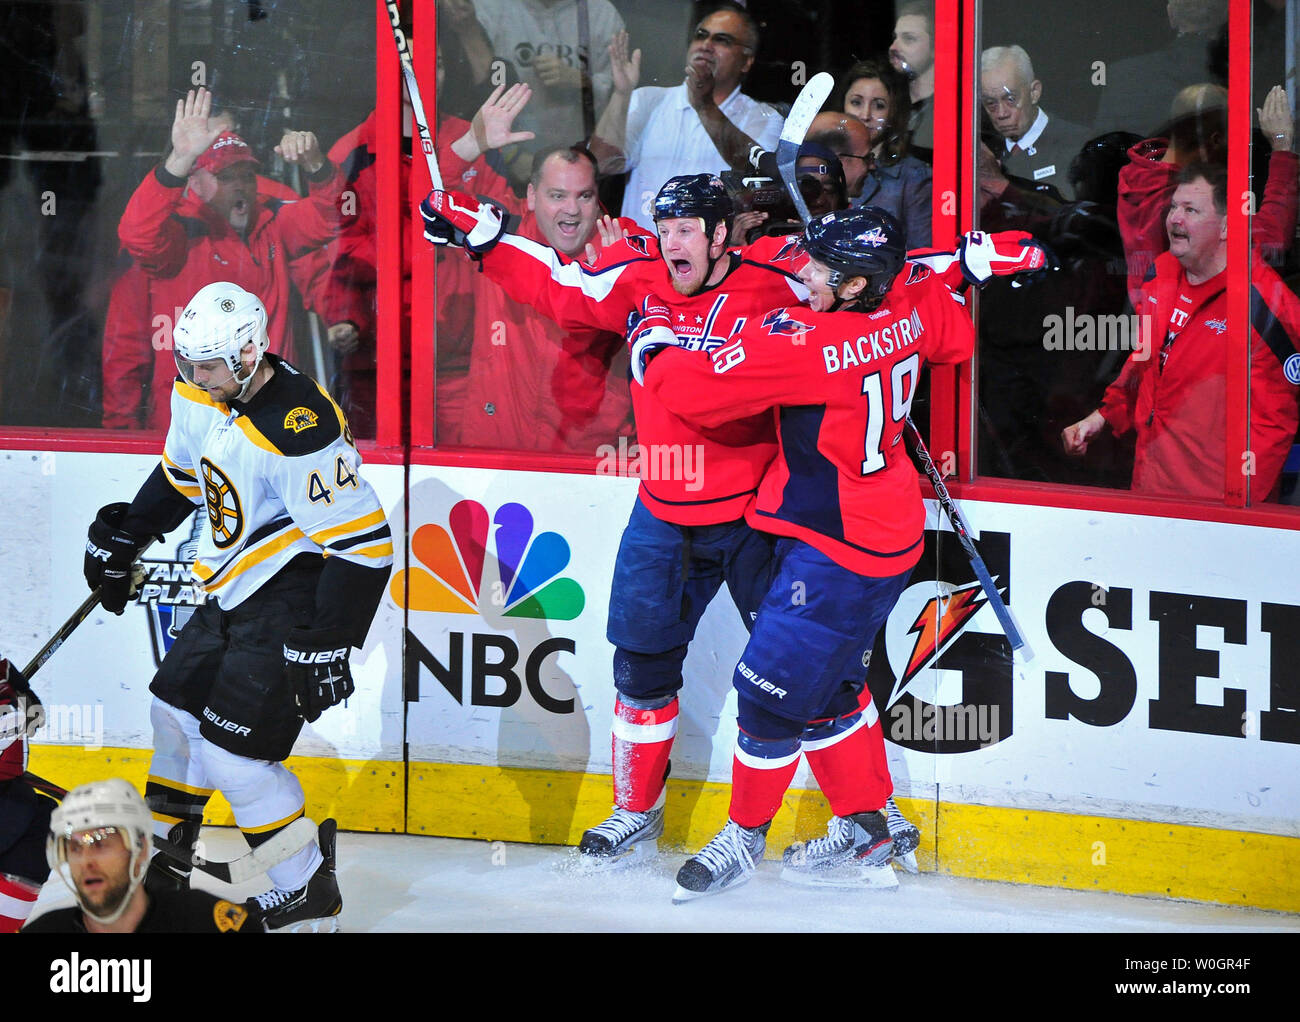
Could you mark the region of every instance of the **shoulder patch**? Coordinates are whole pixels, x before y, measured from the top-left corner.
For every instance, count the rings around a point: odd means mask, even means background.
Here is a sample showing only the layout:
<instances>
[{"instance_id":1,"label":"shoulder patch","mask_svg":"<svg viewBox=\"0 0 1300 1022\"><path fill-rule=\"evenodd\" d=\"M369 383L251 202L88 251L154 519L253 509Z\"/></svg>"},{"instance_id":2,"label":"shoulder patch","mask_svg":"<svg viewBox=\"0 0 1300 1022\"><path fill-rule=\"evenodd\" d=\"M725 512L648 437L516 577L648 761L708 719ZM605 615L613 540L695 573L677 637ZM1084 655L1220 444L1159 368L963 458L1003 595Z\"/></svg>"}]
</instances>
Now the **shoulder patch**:
<instances>
[{"instance_id":1,"label":"shoulder patch","mask_svg":"<svg viewBox=\"0 0 1300 1022\"><path fill-rule=\"evenodd\" d=\"M342 412L328 394L311 378L302 374L287 363L277 359L276 366L275 390L267 402L251 409L241 427L257 444L257 439L252 437L250 427L257 432L276 453L291 457L313 454L328 447L345 433L345 421Z\"/></svg>"},{"instance_id":2,"label":"shoulder patch","mask_svg":"<svg viewBox=\"0 0 1300 1022\"><path fill-rule=\"evenodd\" d=\"M295 433L300 433L305 430L315 428L319 421L319 414L304 406L299 406L292 409L286 414L283 425L286 430L291 430Z\"/></svg>"},{"instance_id":3,"label":"shoulder patch","mask_svg":"<svg viewBox=\"0 0 1300 1022\"><path fill-rule=\"evenodd\" d=\"M248 918L248 911L242 906L223 900L218 900L213 909L214 922L219 932L238 932Z\"/></svg>"}]
</instances>

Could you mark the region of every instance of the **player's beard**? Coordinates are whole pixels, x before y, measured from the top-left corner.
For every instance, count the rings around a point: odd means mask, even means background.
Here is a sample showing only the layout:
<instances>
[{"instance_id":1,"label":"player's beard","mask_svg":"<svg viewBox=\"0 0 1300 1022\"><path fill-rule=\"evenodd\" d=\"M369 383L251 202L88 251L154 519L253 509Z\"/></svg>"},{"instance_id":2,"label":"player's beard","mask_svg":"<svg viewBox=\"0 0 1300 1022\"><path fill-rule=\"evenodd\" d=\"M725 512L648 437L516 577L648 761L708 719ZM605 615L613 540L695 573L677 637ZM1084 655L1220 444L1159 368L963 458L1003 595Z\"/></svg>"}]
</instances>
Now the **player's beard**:
<instances>
[{"instance_id":1,"label":"player's beard","mask_svg":"<svg viewBox=\"0 0 1300 1022\"><path fill-rule=\"evenodd\" d=\"M101 888L100 896L96 897L81 889L81 894L83 905L91 915L102 918L111 916L131 894L131 884L128 876L123 875L117 883L107 884Z\"/></svg>"}]
</instances>

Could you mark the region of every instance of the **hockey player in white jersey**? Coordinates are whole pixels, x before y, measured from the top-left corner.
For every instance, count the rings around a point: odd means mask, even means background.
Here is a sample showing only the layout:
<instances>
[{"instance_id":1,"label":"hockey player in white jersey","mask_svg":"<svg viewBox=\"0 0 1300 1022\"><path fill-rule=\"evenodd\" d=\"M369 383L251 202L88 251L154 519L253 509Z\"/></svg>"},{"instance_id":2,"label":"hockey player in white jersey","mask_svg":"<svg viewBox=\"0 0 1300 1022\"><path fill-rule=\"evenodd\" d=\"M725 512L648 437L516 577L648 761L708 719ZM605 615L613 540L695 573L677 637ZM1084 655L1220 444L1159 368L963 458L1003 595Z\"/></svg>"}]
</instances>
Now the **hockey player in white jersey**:
<instances>
[{"instance_id":1,"label":"hockey player in white jersey","mask_svg":"<svg viewBox=\"0 0 1300 1022\"><path fill-rule=\"evenodd\" d=\"M106 505L89 529L85 577L110 612L121 613L130 594L132 564L149 538L173 530L199 506L206 506L207 522L192 570L208 597L184 627L151 684L154 750L145 794L157 834L191 846L197 839L205 804L215 789L224 793L249 844L256 846L305 813L304 790L284 763L303 725L353 693L349 653L363 644L391 569L393 550L390 529L377 496L359 472L360 460L342 411L319 385L267 350L266 311L257 297L229 282L202 287L187 306L173 331L178 376L171 400L171 422L160 463L131 502ZM246 906L270 928L334 928L342 902L334 872L334 820L319 825L319 840L268 871L274 887ZM187 886L189 874L155 857L148 883Z\"/></svg>"}]
</instances>

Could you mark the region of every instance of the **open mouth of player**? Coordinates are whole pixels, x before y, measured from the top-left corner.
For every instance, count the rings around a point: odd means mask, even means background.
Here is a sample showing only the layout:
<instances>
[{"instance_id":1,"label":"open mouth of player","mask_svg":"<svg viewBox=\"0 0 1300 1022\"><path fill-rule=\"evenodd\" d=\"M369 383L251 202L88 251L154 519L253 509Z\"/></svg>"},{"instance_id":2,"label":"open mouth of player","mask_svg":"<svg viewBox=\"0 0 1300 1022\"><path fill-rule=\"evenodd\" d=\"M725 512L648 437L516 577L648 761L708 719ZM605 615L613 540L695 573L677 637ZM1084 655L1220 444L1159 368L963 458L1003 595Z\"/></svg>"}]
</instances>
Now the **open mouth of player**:
<instances>
[{"instance_id":1,"label":"open mouth of player","mask_svg":"<svg viewBox=\"0 0 1300 1022\"><path fill-rule=\"evenodd\" d=\"M556 222L556 227L559 233L566 239L573 240L578 237L581 227L581 222L578 220L560 220Z\"/></svg>"}]
</instances>

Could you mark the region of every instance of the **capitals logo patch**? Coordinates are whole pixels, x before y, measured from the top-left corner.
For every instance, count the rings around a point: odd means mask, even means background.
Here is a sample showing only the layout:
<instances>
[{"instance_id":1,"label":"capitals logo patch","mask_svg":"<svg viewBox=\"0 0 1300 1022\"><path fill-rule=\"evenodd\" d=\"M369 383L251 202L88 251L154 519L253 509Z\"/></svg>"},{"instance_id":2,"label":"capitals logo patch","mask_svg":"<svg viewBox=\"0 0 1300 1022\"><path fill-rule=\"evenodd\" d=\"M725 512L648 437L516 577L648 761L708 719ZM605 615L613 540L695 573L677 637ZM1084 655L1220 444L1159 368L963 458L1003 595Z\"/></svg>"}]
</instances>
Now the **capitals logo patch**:
<instances>
[{"instance_id":1,"label":"capitals logo patch","mask_svg":"<svg viewBox=\"0 0 1300 1022\"><path fill-rule=\"evenodd\" d=\"M768 313L763 320L762 325L770 335L799 336L805 336L811 328L807 325L791 317L788 309L778 309Z\"/></svg>"}]
</instances>

